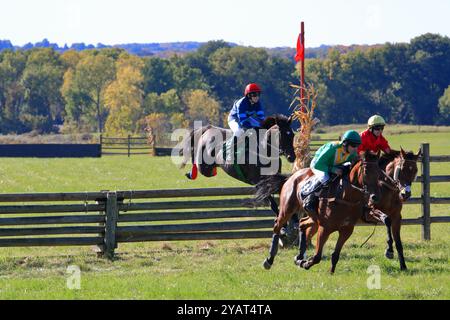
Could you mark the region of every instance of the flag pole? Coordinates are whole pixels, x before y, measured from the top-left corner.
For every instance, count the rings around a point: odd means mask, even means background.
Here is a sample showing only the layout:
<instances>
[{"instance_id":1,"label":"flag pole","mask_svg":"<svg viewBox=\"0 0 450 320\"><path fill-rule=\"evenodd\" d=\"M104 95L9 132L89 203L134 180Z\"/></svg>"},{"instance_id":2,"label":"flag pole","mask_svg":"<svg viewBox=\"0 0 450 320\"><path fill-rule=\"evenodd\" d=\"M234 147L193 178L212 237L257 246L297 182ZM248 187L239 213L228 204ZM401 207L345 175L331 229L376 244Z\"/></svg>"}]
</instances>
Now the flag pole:
<instances>
[{"instance_id":1,"label":"flag pole","mask_svg":"<svg viewBox=\"0 0 450 320\"><path fill-rule=\"evenodd\" d=\"M301 59L301 76L300 87L301 85L300 93L301 109L304 113L305 110L304 105L304 84L305 86L304 79L304 73L305 75L304 66L304 59L305 58ZM302 20L301 25L301 34L300 34L302 46L303 46L304 50L306 49L305 45L304 28L304 23Z\"/></svg>"}]
</instances>

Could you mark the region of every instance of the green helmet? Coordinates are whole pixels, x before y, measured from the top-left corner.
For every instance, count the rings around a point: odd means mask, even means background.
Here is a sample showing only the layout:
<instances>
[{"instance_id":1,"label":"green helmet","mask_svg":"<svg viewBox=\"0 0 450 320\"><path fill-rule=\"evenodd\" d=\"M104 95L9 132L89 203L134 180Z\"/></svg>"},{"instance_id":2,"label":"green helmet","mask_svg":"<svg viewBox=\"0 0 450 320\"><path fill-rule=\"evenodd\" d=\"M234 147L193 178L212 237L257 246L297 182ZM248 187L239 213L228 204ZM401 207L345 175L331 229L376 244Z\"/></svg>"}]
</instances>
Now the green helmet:
<instances>
[{"instance_id":1,"label":"green helmet","mask_svg":"<svg viewBox=\"0 0 450 320\"><path fill-rule=\"evenodd\" d=\"M369 128L376 126L382 126L386 125L384 118L378 115L373 115L375 116L370 117L368 121L368 124Z\"/></svg>"},{"instance_id":2,"label":"green helmet","mask_svg":"<svg viewBox=\"0 0 450 320\"><path fill-rule=\"evenodd\" d=\"M357 144L361 144L361 138L358 132L357 132L353 130L349 130L345 132L342 138L342 142L349 142Z\"/></svg>"}]
</instances>

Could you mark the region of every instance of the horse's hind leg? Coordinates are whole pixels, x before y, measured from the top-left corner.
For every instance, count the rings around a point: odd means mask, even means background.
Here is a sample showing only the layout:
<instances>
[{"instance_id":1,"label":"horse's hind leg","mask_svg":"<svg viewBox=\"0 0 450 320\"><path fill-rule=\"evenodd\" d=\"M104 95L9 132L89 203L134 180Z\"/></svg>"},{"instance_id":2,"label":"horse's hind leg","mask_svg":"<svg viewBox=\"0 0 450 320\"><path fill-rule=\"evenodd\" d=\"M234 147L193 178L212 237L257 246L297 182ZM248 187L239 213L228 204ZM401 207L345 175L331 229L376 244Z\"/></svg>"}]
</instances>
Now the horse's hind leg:
<instances>
[{"instance_id":1,"label":"horse's hind leg","mask_svg":"<svg viewBox=\"0 0 450 320\"><path fill-rule=\"evenodd\" d=\"M269 252L269 257L265 259L263 265L266 270L269 270L273 264L275 257L278 251L279 235L274 233L272 237L272 241L271 246Z\"/></svg>"},{"instance_id":2,"label":"horse's hind leg","mask_svg":"<svg viewBox=\"0 0 450 320\"><path fill-rule=\"evenodd\" d=\"M400 234L401 224L401 217L399 214L399 217L393 220L392 223L392 230L398 256L401 270L407 270L407 268L404 257L403 250L403 246L401 240Z\"/></svg>"},{"instance_id":3,"label":"horse's hind leg","mask_svg":"<svg viewBox=\"0 0 450 320\"><path fill-rule=\"evenodd\" d=\"M278 249L280 234L281 226L283 226L293 213L293 212L281 210L275 222L273 230L273 233L271 246L269 252L269 257L265 259L263 265L266 270L269 270L273 264L276 255L278 251Z\"/></svg>"},{"instance_id":4,"label":"horse's hind leg","mask_svg":"<svg viewBox=\"0 0 450 320\"><path fill-rule=\"evenodd\" d=\"M354 227L352 226L347 226L342 228L339 231L339 235L338 239L336 243L335 249L333 253L331 258L332 264L330 271L332 275L335 271L336 266L339 260L341 250L343 246L353 232Z\"/></svg>"}]
</instances>

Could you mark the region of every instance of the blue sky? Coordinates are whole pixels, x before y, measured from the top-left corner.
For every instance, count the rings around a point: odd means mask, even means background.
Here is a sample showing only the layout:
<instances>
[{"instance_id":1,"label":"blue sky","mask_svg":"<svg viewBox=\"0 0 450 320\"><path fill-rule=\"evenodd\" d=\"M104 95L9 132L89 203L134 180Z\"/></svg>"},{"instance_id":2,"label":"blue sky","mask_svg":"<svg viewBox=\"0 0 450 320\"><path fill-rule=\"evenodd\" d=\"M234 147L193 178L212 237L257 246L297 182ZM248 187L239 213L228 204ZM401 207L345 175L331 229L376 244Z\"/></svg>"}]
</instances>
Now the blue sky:
<instances>
[{"instance_id":1,"label":"blue sky","mask_svg":"<svg viewBox=\"0 0 450 320\"><path fill-rule=\"evenodd\" d=\"M390 42L407 42L413 37L429 32L450 36L450 0L428 0L424 1L412 0L339 0L296 0L146 0L41 0L37 1L23 0L0 0L0 39L8 39L17 45L40 41L45 38L60 45L82 42L96 44L100 42L105 44L192 41L225 40L244 45L272 47L279 46L295 47L300 21L306 21L306 47L314 47L323 44L370 44Z\"/></svg>"}]
</instances>

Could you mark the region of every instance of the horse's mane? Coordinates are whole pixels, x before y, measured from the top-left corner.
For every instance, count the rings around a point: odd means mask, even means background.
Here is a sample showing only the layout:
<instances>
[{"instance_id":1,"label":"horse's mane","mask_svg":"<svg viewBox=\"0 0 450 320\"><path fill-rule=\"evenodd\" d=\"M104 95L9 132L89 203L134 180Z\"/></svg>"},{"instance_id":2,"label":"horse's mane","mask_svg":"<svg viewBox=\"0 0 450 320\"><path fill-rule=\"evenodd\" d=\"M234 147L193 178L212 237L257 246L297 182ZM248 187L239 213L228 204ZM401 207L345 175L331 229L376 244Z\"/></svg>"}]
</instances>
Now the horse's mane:
<instances>
[{"instance_id":1,"label":"horse's mane","mask_svg":"<svg viewBox=\"0 0 450 320\"><path fill-rule=\"evenodd\" d=\"M289 118L286 116L282 114L276 114L267 117L263 120L261 124L262 128L267 129L268 129L277 124L279 125L282 124L286 123L286 125L289 121Z\"/></svg>"}]
</instances>

